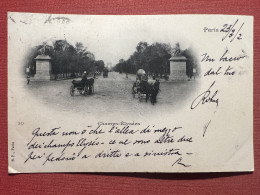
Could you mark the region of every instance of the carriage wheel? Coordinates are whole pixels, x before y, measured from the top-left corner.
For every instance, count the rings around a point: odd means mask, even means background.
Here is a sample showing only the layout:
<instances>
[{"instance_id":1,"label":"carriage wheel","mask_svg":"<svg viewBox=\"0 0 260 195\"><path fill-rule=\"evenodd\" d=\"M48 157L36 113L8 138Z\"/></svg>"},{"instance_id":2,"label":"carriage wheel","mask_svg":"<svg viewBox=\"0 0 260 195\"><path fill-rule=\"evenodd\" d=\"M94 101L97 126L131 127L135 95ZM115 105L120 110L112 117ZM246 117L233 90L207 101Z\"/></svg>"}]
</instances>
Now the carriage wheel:
<instances>
[{"instance_id":1,"label":"carriage wheel","mask_svg":"<svg viewBox=\"0 0 260 195\"><path fill-rule=\"evenodd\" d=\"M150 99L152 105L156 104L155 103L155 100L153 96L151 96Z\"/></svg>"},{"instance_id":2,"label":"carriage wheel","mask_svg":"<svg viewBox=\"0 0 260 195\"><path fill-rule=\"evenodd\" d=\"M90 96L93 92L93 89L91 85L90 84L88 93Z\"/></svg>"},{"instance_id":3,"label":"carriage wheel","mask_svg":"<svg viewBox=\"0 0 260 195\"><path fill-rule=\"evenodd\" d=\"M88 86L86 84L83 89L83 93L81 94L86 95L89 93Z\"/></svg>"},{"instance_id":4,"label":"carriage wheel","mask_svg":"<svg viewBox=\"0 0 260 195\"><path fill-rule=\"evenodd\" d=\"M74 92L75 92L74 86L71 86L70 89L70 95L73 96L74 96Z\"/></svg>"},{"instance_id":5,"label":"carriage wheel","mask_svg":"<svg viewBox=\"0 0 260 195\"><path fill-rule=\"evenodd\" d=\"M149 94L145 94L145 98L146 102L147 102L149 98Z\"/></svg>"}]
</instances>

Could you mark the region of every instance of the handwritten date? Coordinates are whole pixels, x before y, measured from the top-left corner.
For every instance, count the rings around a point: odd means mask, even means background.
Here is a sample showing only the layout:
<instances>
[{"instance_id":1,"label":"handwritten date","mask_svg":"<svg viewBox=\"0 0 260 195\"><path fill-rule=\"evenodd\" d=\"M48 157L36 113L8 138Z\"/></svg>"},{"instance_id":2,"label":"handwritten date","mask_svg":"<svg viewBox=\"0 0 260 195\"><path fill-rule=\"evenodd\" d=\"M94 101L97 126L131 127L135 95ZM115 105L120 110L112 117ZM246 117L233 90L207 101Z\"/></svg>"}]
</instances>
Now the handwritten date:
<instances>
[{"instance_id":1,"label":"handwritten date","mask_svg":"<svg viewBox=\"0 0 260 195\"><path fill-rule=\"evenodd\" d=\"M219 31L225 33L225 34L222 39L223 42L226 39L230 39L230 42L233 42L234 39L241 40L242 38L242 33L240 33L241 30L244 24L243 22L240 26L238 23L239 21L238 19L232 24L224 24L222 29Z\"/></svg>"}]
</instances>

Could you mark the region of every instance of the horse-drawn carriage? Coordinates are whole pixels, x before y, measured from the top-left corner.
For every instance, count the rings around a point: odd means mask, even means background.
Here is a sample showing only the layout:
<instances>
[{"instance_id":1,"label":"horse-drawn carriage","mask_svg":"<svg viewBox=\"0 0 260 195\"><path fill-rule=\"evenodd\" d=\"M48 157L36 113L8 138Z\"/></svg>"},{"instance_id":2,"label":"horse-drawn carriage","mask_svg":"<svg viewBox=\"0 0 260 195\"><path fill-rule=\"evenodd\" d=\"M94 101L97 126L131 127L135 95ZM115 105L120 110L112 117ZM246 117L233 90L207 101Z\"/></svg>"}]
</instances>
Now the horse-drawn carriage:
<instances>
[{"instance_id":1,"label":"horse-drawn carriage","mask_svg":"<svg viewBox=\"0 0 260 195\"><path fill-rule=\"evenodd\" d=\"M104 68L103 73L103 78L107 78L108 76L108 72L109 72L107 68Z\"/></svg>"},{"instance_id":2,"label":"horse-drawn carriage","mask_svg":"<svg viewBox=\"0 0 260 195\"><path fill-rule=\"evenodd\" d=\"M78 81L74 80L72 82L73 85L70 88L70 95L73 96L74 96L75 92L77 91L79 94L84 95L92 95L90 94L94 93L94 78L92 78L88 79L83 77L83 79Z\"/></svg>"},{"instance_id":3,"label":"horse-drawn carriage","mask_svg":"<svg viewBox=\"0 0 260 195\"><path fill-rule=\"evenodd\" d=\"M133 85L132 90L133 97L137 97L135 96L137 95L140 102L144 99L145 99L146 103L149 98L152 104L156 103L156 99L157 95L159 92L159 87L160 83L158 79L154 81L148 80L148 78L143 69L139 69L137 72L137 76L136 81Z\"/></svg>"}]
</instances>

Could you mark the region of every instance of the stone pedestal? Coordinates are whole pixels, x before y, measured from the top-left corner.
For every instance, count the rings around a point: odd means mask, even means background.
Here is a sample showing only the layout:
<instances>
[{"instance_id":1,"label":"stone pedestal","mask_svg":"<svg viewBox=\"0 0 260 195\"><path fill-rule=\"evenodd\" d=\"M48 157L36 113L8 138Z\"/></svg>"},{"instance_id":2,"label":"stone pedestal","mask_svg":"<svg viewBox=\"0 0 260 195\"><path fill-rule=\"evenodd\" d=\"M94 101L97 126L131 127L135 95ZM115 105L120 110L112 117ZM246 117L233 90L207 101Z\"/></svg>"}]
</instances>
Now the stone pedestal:
<instances>
[{"instance_id":1,"label":"stone pedestal","mask_svg":"<svg viewBox=\"0 0 260 195\"><path fill-rule=\"evenodd\" d=\"M182 56L174 56L169 59L170 63L170 73L169 78L170 80L179 81L187 80L188 78L188 76L186 74L186 61L187 61L186 57Z\"/></svg>"},{"instance_id":2,"label":"stone pedestal","mask_svg":"<svg viewBox=\"0 0 260 195\"><path fill-rule=\"evenodd\" d=\"M46 81L51 79L51 68L52 70L50 59L51 61L51 57L46 55L39 55L35 58L36 62L36 74L34 76L34 80L42 81Z\"/></svg>"}]
</instances>

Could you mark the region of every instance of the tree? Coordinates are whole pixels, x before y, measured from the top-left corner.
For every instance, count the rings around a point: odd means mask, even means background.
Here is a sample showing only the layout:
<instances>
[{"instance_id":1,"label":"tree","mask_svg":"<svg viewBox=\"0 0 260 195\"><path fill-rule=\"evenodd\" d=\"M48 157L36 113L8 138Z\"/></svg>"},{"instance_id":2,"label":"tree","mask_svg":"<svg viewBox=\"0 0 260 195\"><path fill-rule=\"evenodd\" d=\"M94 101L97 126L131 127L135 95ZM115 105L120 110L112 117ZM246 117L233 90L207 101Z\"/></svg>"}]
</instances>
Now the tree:
<instances>
[{"instance_id":1,"label":"tree","mask_svg":"<svg viewBox=\"0 0 260 195\"><path fill-rule=\"evenodd\" d=\"M136 51L134 51L132 55L130 55L128 60L120 59L118 64L112 69L119 72L133 73L135 74L138 69L142 68L150 75L160 76L170 74L170 64L169 60L172 52L175 55L184 55L187 59L186 69L187 71L186 73L190 78L193 74L193 68L196 68L198 74L199 72L198 60L191 49L181 50L178 42L175 48L172 48L170 44L156 42L151 45L145 42L139 42L136 47Z\"/></svg>"},{"instance_id":2,"label":"tree","mask_svg":"<svg viewBox=\"0 0 260 195\"><path fill-rule=\"evenodd\" d=\"M76 67L78 71L76 72L82 73L82 72L80 64L80 59L82 56L84 47L82 43L80 42L76 42L75 47L77 57L76 66Z\"/></svg>"},{"instance_id":3,"label":"tree","mask_svg":"<svg viewBox=\"0 0 260 195\"><path fill-rule=\"evenodd\" d=\"M105 66L105 64L103 60L100 60L96 61L96 69L97 71L102 72Z\"/></svg>"},{"instance_id":4,"label":"tree","mask_svg":"<svg viewBox=\"0 0 260 195\"><path fill-rule=\"evenodd\" d=\"M185 56L187 58L186 65L186 74L190 79L193 75L194 77L193 69L196 69L196 75L199 75L200 73L200 69L197 57L196 56L191 48L187 48L189 49L186 49L182 51L181 50L181 55Z\"/></svg>"},{"instance_id":5,"label":"tree","mask_svg":"<svg viewBox=\"0 0 260 195\"><path fill-rule=\"evenodd\" d=\"M148 43L146 42L139 42L136 48L137 52L139 53L143 53L146 49L148 47Z\"/></svg>"},{"instance_id":6,"label":"tree","mask_svg":"<svg viewBox=\"0 0 260 195\"><path fill-rule=\"evenodd\" d=\"M57 76L57 74L62 74L66 78L77 73L82 74L83 71L94 72L96 63L95 57L93 53L87 50L81 42L76 42L75 46L69 43L65 40L55 40L52 45L47 45L44 43L43 45L39 45L33 48L29 51L27 56L27 60L24 66L24 71L26 67L30 67L31 74L35 74L35 62L34 58L38 55L44 54L49 55L52 59L52 73ZM103 70L104 66L104 62L102 60L97 63L99 67L99 70Z\"/></svg>"}]
</instances>

